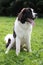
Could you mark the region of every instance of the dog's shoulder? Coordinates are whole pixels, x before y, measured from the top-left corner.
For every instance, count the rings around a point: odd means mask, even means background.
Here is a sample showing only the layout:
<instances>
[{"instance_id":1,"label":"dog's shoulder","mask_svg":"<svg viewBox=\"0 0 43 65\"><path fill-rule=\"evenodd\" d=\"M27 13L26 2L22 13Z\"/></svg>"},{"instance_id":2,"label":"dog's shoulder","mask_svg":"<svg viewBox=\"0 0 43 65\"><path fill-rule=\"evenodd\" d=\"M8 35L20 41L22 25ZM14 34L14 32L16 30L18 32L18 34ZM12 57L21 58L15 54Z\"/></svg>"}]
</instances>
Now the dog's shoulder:
<instances>
[{"instance_id":1,"label":"dog's shoulder","mask_svg":"<svg viewBox=\"0 0 43 65\"><path fill-rule=\"evenodd\" d=\"M17 35L22 37L24 35L28 33L31 33L32 27L32 26L29 22L25 22L23 25L18 19L18 16L15 21L14 30L16 34Z\"/></svg>"},{"instance_id":2,"label":"dog's shoulder","mask_svg":"<svg viewBox=\"0 0 43 65\"><path fill-rule=\"evenodd\" d=\"M28 29L33 27L32 26L29 22L25 22L23 25L18 19L18 16L15 21L14 28L20 28L18 29L28 30L26 29L30 30Z\"/></svg>"}]
</instances>

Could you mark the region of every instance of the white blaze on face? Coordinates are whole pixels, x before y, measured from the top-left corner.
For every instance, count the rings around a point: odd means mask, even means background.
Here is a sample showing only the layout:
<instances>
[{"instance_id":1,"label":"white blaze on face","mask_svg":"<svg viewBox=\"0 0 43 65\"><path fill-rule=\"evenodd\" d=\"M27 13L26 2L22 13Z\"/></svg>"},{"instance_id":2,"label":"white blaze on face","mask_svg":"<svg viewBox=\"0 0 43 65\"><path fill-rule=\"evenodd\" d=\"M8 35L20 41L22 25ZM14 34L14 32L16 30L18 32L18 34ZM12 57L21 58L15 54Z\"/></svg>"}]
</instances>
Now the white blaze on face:
<instances>
[{"instance_id":1,"label":"white blaze on face","mask_svg":"<svg viewBox=\"0 0 43 65\"><path fill-rule=\"evenodd\" d=\"M33 17L34 18L35 18L37 13L36 14L32 8L31 9Z\"/></svg>"}]
</instances>

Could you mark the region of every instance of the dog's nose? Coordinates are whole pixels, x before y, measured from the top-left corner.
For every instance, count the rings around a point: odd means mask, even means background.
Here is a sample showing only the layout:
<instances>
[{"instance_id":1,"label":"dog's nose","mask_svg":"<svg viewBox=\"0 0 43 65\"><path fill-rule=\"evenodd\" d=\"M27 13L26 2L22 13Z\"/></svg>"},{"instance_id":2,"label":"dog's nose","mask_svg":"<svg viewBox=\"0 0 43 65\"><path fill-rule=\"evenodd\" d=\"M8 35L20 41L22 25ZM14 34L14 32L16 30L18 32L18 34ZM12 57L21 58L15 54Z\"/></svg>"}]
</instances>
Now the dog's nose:
<instances>
[{"instance_id":1,"label":"dog's nose","mask_svg":"<svg viewBox=\"0 0 43 65\"><path fill-rule=\"evenodd\" d=\"M38 15L36 12L35 16L37 17Z\"/></svg>"},{"instance_id":2,"label":"dog's nose","mask_svg":"<svg viewBox=\"0 0 43 65\"><path fill-rule=\"evenodd\" d=\"M35 18L39 17L38 16L37 12L36 14L35 12Z\"/></svg>"}]
</instances>

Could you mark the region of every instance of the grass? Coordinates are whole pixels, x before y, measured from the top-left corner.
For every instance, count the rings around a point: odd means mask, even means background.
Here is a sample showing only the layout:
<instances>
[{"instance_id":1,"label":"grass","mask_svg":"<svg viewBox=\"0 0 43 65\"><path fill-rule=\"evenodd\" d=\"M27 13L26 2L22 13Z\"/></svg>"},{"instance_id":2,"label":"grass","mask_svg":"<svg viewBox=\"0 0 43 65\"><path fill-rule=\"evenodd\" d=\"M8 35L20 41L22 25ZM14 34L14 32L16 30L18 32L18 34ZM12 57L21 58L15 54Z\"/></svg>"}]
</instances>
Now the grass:
<instances>
[{"instance_id":1,"label":"grass","mask_svg":"<svg viewBox=\"0 0 43 65\"><path fill-rule=\"evenodd\" d=\"M43 65L43 19L36 19L35 22L35 26L33 28L32 37L31 41L32 47L32 53L27 52L25 51L21 51L18 57L16 56L15 51L16 50L10 50L8 54L6 56L5 53L5 49L6 51L4 39L5 35L9 34L7 33L12 33L13 31L13 25L15 18L13 17L0 17L0 65Z\"/></svg>"}]
</instances>

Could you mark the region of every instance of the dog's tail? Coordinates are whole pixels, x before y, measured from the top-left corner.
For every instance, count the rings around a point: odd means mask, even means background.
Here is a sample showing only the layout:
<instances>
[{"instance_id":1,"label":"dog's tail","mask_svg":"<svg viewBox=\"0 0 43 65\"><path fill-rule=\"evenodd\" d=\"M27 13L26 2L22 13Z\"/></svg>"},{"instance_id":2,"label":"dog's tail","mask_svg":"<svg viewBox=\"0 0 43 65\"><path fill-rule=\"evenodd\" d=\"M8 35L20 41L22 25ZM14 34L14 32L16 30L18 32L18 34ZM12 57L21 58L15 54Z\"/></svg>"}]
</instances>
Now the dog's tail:
<instances>
[{"instance_id":1,"label":"dog's tail","mask_svg":"<svg viewBox=\"0 0 43 65\"><path fill-rule=\"evenodd\" d=\"M4 39L5 43L8 43L8 39L9 40L13 39L13 35L11 34L7 34Z\"/></svg>"},{"instance_id":2,"label":"dog's tail","mask_svg":"<svg viewBox=\"0 0 43 65\"><path fill-rule=\"evenodd\" d=\"M12 44L13 46L13 42L14 44L16 40L15 39L13 36L13 34L7 34L4 39L4 40L6 44L6 49L8 47L11 42Z\"/></svg>"},{"instance_id":3,"label":"dog's tail","mask_svg":"<svg viewBox=\"0 0 43 65\"><path fill-rule=\"evenodd\" d=\"M6 44L6 49L8 47L12 40L14 40L13 34L7 34L4 39L4 40Z\"/></svg>"}]
</instances>

